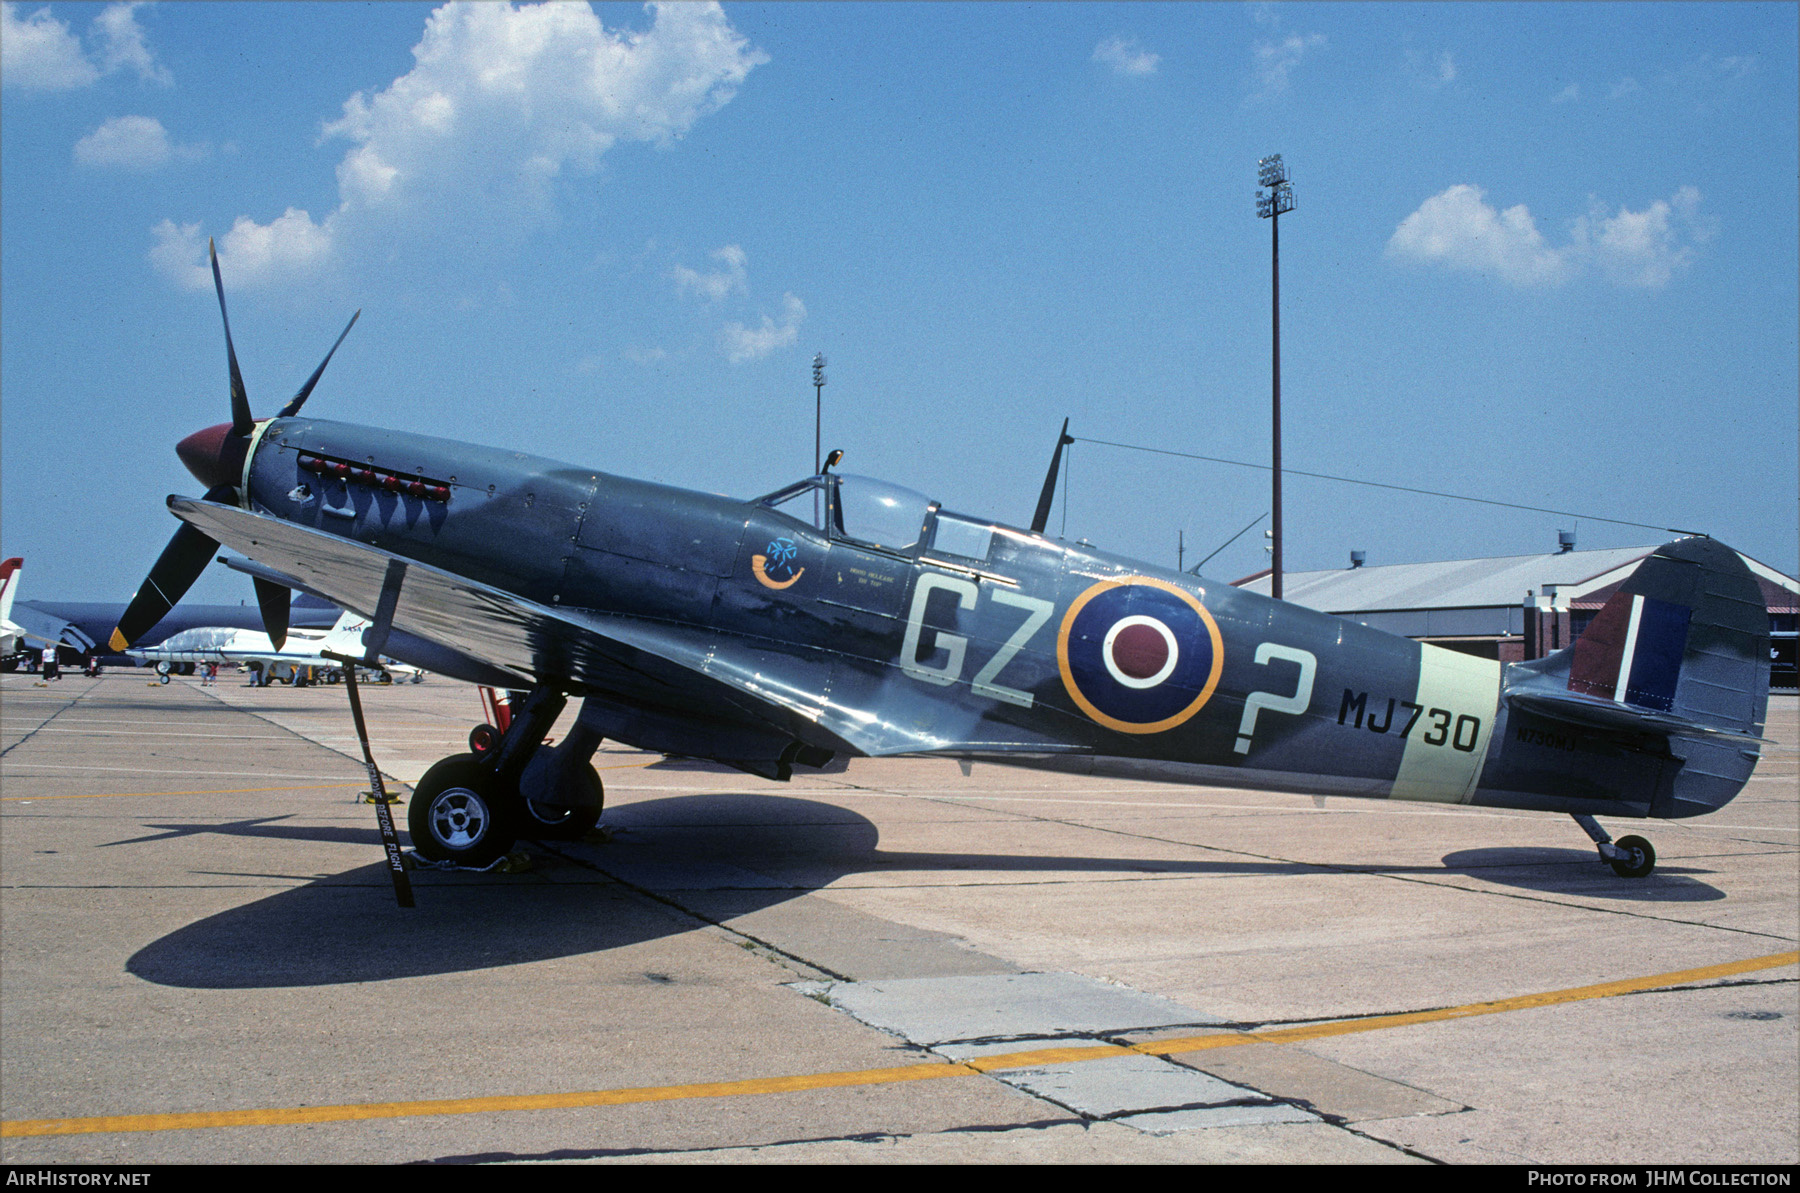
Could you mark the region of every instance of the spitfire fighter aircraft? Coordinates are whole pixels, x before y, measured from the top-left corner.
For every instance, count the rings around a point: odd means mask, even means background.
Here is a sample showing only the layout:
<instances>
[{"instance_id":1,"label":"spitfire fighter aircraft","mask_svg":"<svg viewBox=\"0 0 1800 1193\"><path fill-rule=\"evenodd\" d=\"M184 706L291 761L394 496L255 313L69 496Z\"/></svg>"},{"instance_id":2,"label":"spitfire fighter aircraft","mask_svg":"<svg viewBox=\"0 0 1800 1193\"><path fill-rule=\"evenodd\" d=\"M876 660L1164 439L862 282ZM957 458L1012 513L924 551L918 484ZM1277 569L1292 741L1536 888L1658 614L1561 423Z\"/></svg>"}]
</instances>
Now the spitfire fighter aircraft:
<instances>
[{"instance_id":1,"label":"spitfire fighter aircraft","mask_svg":"<svg viewBox=\"0 0 1800 1193\"><path fill-rule=\"evenodd\" d=\"M176 449L207 495L167 499L181 525L119 624L115 650L150 629L224 543L254 561L260 598L277 624L295 587L368 617L363 657L386 655L470 683L529 692L496 749L442 759L417 784L408 813L413 846L426 858L484 865L524 836L585 830L600 816L604 792L589 758L604 738L647 750L715 760L774 781L841 756L934 754L1215 785L1547 811L1575 816L1619 875L1647 875L1655 853L1639 836L1613 841L1594 817L1671 818L1711 813L1736 795L1757 765L1767 697L1767 618L1754 580L1735 552L1705 537L1676 540L1647 557L1570 650L1512 666L1436 648L1218 583L1045 537L1043 507L1030 530L950 511L905 487L831 470L749 501L698 493L514 452L301 415L324 364L273 419L252 418L226 324L233 421L190 434ZM543 740L569 697L582 701L576 723L553 748Z\"/></svg>"}]
</instances>

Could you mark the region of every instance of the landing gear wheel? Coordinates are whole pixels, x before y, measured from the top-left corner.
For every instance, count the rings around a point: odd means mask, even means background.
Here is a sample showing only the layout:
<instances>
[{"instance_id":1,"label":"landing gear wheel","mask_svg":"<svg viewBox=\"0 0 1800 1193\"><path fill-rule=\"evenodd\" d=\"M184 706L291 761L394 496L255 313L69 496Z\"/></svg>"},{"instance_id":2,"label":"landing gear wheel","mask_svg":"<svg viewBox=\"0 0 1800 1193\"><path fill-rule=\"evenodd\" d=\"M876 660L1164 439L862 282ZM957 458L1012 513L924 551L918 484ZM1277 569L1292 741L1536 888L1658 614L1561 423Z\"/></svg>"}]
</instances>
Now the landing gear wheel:
<instances>
[{"instance_id":1,"label":"landing gear wheel","mask_svg":"<svg viewBox=\"0 0 1800 1193\"><path fill-rule=\"evenodd\" d=\"M470 755L455 755L437 762L420 780L409 803L408 824L414 848L427 859L483 868L505 854L516 839L512 816L505 797L497 791L492 771Z\"/></svg>"},{"instance_id":2,"label":"landing gear wheel","mask_svg":"<svg viewBox=\"0 0 1800 1193\"><path fill-rule=\"evenodd\" d=\"M1655 852L1649 841L1639 836L1631 835L1617 839L1613 844L1625 853L1627 857L1611 859L1607 862L1618 876L1629 878L1645 877L1653 870L1656 859Z\"/></svg>"},{"instance_id":3,"label":"landing gear wheel","mask_svg":"<svg viewBox=\"0 0 1800 1193\"><path fill-rule=\"evenodd\" d=\"M603 785L592 764L583 767L582 777L590 786L593 793L592 806L577 809L544 804L529 800L522 801L524 812L520 826L521 833L541 839L558 840L578 840L596 826L602 812L604 797Z\"/></svg>"}]
</instances>

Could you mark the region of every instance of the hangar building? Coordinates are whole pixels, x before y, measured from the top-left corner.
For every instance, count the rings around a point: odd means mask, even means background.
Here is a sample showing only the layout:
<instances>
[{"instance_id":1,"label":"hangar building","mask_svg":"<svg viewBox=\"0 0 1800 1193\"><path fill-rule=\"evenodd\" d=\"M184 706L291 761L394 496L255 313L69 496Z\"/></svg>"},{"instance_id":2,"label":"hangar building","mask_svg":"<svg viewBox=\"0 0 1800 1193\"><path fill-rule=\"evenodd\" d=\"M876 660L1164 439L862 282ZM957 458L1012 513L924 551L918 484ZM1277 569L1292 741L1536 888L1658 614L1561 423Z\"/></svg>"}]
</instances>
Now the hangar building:
<instances>
[{"instance_id":1,"label":"hangar building","mask_svg":"<svg viewBox=\"0 0 1800 1193\"><path fill-rule=\"evenodd\" d=\"M1568 535L1564 550L1545 554L1363 567L1361 552L1353 552L1351 567L1328 571L1290 572L1283 576L1283 599L1406 637L1508 663L1538 658L1569 645L1654 546L1575 551ZM1800 581L1739 553L1759 583L1771 620L1773 687L1795 688L1797 616L1800 612ZM1233 582L1235 586L1267 595L1271 589L1268 570Z\"/></svg>"}]
</instances>

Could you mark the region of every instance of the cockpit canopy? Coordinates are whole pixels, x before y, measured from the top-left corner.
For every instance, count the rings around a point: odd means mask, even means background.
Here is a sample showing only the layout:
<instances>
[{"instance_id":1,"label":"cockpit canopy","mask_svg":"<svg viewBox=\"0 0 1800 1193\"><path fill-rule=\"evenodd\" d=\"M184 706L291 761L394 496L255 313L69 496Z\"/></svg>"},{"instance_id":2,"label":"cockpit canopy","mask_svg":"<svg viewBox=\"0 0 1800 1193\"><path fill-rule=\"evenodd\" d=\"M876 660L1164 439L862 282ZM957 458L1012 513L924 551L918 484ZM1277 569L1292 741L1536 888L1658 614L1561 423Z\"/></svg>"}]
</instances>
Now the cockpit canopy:
<instances>
[{"instance_id":1,"label":"cockpit canopy","mask_svg":"<svg viewBox=\"0 0 1800 1193\"><path fill-rule=\"evenodd\" d=\"M830 538L901 555L929 553L932 561L943 566L977 568L987 561L1000 530L992 520L973 518L948 511L918 492L882 480L848 474L826 474L801 480L761 499L758 503L795 519Z\"/></svg>"},{"instance_id":2,"label":"cockpit canopy","mask_svg":"<svg viewBox=\"0 0 1800 1193\"><path fill-rule=\"evenodd\" d=\"M760 503L792 516L835 538L847 538L895 552L906 552L918 544L934 504L920 493L886 481L852 474L830 474L808 478L769 495Z\"/></svg>"}]
</instances>

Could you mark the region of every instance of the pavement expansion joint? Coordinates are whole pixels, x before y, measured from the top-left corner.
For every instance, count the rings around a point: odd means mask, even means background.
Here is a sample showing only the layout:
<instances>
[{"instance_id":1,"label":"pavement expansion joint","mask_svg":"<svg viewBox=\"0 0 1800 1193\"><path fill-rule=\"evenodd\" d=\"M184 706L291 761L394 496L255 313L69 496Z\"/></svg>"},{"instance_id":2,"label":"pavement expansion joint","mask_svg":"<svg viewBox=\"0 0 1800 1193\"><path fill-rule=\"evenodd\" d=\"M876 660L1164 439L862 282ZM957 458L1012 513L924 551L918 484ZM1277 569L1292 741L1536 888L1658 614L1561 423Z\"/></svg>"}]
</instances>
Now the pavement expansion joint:
<instances>
[{"instance_id":1,"label":"pavement expansion joint","mask_svg":"<svg viewBox=\"0 0 1800 1193\"><path fill-rule=\"evenodd\" d=\"M533 1153L499 1151L434 1157L414 1163L428 1165L518 1163L619 1159L746 1155L774 1149L836 1144L856 1144L874 1147L895 1145L928 1136L996 1135L1090 1125L1095 1121L1075 1115L1061 1115L1051 1118L999 1124L980 1123L943 1127L927 1132L873 1131L826 1135L788 1137L736 1144L662 1148L650 1147L618 1148L563 1148Z\"/></svg>"},{"instance_id":2,"label":"pavement expansion joint","mask_svg":"<svg viewBox=\"0 0 1800 1193\"><path fill-rule=\"evenodd\" d=\"M794 984L796 990L954 1063L966 1064L1006 1086L1091 1121L1116 1122L1147 1133L1166 1133L1220 1126L1321 1121L1319 1115L1293 1103L1116 1041L1139 1033L1219 1028L1223 1020L1163 998L1080 974L1039 972Z\"/></svg>"},{"instance_id":3,"label":"pavement expansion joint","mask_svg":"<svg viewBox=\"0 0 1800 1193\"><path fill-rule=\"evenodd\" d=\"M93 692L95 685L91 684L77 692L61 707L57 709L36 726L27 732L17 740L0 749L0 757L3 757L24 744L37 734L42 731L55 719L71 709Z\"/></svg>"},{"instance_id":4,"label":"pavement expansion joint","mask_svg":"<svg viewBox=\"0 0 1800 1193\"><path fill-rule=\"evenodd\" d=\"M613 869L607 869L590 859L539 842L540 846L549 854L599 875L665 910L674 912L725 938L735 945L795 974L804 981L843 980L844 976L787 951L774 944L732 927L689 906L668 892L659 891L622 876Z\"/></svg>"}]
</instances>

